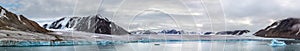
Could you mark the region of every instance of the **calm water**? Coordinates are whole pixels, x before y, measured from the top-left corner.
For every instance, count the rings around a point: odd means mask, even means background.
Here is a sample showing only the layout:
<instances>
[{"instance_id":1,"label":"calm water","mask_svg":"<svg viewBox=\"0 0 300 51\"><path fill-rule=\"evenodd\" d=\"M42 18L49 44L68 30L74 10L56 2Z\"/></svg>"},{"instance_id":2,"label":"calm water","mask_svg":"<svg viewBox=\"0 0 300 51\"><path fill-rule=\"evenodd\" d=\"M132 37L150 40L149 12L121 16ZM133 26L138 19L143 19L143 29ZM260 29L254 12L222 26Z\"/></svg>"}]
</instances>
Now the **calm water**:
<instances>
[{"instance_id":1,"label":"calm water","mask_svg":"<svg viewBox=\"0 0 300 51\"><path fill-rule=\"evenodd\" d=\"M290 44L286 46L280 47L275 47L269 46L267 45L271 42L269 41L186 41L182 42L159 42L141 43L130 43L115 45L103 46L93 45L75 46L49 46L31 47L0 47L1 51L300 51L300 45Z\"/></svg>"}]
</instances>

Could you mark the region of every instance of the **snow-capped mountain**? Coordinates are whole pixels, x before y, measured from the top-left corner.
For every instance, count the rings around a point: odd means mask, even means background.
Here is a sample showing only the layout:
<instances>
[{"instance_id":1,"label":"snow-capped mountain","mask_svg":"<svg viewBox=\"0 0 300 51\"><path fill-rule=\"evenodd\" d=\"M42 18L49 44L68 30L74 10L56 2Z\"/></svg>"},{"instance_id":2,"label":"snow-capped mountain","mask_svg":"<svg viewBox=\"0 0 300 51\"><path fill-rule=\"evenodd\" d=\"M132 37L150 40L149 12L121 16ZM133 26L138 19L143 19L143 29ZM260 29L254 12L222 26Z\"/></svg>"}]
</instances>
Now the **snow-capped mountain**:
<instances>
[{"instance_id":1,"label":"snow-capped mountain","mask_svg":"<svg viewBox=\"0 0 300 51\"><path fill-rule=\"evenodd\" d=\"M300 39L300 34L299 36L300 32L300 18L286 18L288 19L279 20L273 23L269 26L268 26L265 28L258 31L254 34L255 36L268 37L284 38L289 38Z\"/></svg>"},{"instance_id":2,"label":"snow-capped mountain","mask_svg":"<svg viewBox=\"0 0 300 51\"><path fill-rule=\"evenodd\" d=\"M57 20L50 24L44 24L43 27L49 29L65 29L79 31L89 32L103 34L112 34L116 35L125 34L129 34L129 32L112 22L107 19L108 18L103 17L100 15L95 15L95 16L79 17L64 17L58 20Z\"/></svg>"}]
</instances>

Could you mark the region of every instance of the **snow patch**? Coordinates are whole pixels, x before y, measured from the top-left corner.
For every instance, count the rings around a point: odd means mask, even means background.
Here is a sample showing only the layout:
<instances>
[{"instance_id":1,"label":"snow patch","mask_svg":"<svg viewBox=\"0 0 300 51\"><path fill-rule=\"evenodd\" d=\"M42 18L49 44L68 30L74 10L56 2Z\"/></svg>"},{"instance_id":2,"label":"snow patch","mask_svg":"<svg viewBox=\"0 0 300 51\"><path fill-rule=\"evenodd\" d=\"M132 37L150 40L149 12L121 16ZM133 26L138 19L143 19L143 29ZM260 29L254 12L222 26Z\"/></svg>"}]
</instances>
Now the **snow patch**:
<instances>
[{"instance_id":1,"label":"snow patch","mask_svg":"<svg viewBox=\"0 0 300 51\"><path fill-rule=\"evenodd\" d=\"M62 24L62 29L66 29L66 27L65 27L68 22L71 18L67 17L66 16L64 20L59 23Z\"/></svg>"},{"instance_id":2,"label":"snow patch","mask_svg":"<svg viewBox=\"0 0 300 51\"><path fill-rule=\"evenodd\" d=\"M6 18L6 19L10 19L5 15L3 15L7 12L3 9L1 9L0 16L2 16Z\"/></svg>"},{"instance_id":3,"label":"snow patch","mask_svg":"<svg viewBox=\"0 0 300 51\"><path fill-rule=\"evenodd\" d=\"M266 29L266 31L267 31L272 28L275 28L282 22L278 21L277 21L276 20L277 24Z\"/></svg>"},{"instance_id":4,"label":"snow patch","mask_svg":"<svg viewBox=\"0 0 300 51\"><path fill-rule=\"evenodd\" d=\"M87 29L90 29L91 18L93 17L88 17L88 23L87 21L88 26Z\"/></svg>"},{"instance_id":5,"label":"snow patch","mask_svg":"<svg viewBox=\"0 0 300 51\"><path fill-rule=\"evenodd\" d=\"M294 35L298 35L300 32L300 24L297 24L293 25L291 29L295 31L297 30L297 33Z\"/></svg>"},{"instance_id":6,"label":"snow patch","mask_svg":"<svg viewBox=\"0 0 300 51\"><path fill-rule=\"evenodd\" d=\"M0 16L4 16L5 12L5 10L1 9L1 11Z\"/></svg>"},{"instance_id":7,"label":"snow patch","mask_svg":"<svg viewBox=\"0 0 300 51\"><path fill-rule=\"evenodd\" d=\"M20 16L17 16L18 20L23 24L26 25L26 23L25 23L21 20Z\"/></svg>"}]
</instances>

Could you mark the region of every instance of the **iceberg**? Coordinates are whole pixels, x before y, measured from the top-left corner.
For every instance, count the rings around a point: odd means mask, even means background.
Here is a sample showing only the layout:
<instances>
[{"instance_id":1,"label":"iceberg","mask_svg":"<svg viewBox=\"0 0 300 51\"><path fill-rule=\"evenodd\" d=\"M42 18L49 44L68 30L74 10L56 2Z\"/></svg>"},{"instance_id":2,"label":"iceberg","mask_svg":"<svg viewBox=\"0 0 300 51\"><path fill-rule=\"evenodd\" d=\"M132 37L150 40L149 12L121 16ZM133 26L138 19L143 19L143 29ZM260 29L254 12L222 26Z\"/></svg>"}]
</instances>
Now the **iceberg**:
<instances>
[{"instance_id":1,"label":"iceberg","mask_svg":"<svg viewBox=\"0 0 300 51\"><path fill-rule=\"evenodd\" d=\"M275 47L280 46L286 46L286 43L282 42L284 41L279 41L274 39L270 42L272 43L268 45Z\"/></svg>"}]
</instances>

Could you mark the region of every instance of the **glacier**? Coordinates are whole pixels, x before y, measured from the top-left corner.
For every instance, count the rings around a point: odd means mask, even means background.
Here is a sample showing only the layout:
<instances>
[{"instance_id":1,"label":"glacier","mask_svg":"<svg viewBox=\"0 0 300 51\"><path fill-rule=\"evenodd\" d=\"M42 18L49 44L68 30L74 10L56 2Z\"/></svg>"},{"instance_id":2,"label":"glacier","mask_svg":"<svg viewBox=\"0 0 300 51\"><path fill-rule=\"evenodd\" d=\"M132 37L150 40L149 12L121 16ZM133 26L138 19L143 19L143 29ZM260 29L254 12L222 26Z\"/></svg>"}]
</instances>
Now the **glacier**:
<instances>
[{"instance_id":1,"label":"glacier","mask_svg":"<svg viewBox=\"0 0 300 51\"><path fill-rule=\"evenodd\" d=\"M54 41L52 40L56 38L55 37L48 35L37 33L31 32L14 31L4 30L0 30L0 46L44 46L65 46L84 45L104 45L102 46L111 45L115 45L129 43L139 43L158 42L173 42L192 41L270 41L275 38L267 38L251 36L241 36L221 35L193 35L183 34L179 35L167 34L159 34L139 35L113 35L99 34L86 32L78 31L55 31L48 34L52 34L59 35L61 40L62 39L64 40L60 41ZM295 39L291 39L277 38L279 40L293 40ZM5 33L9 33L10 35L11 36L6 36Z\"/></svg>"}]
</instances>

